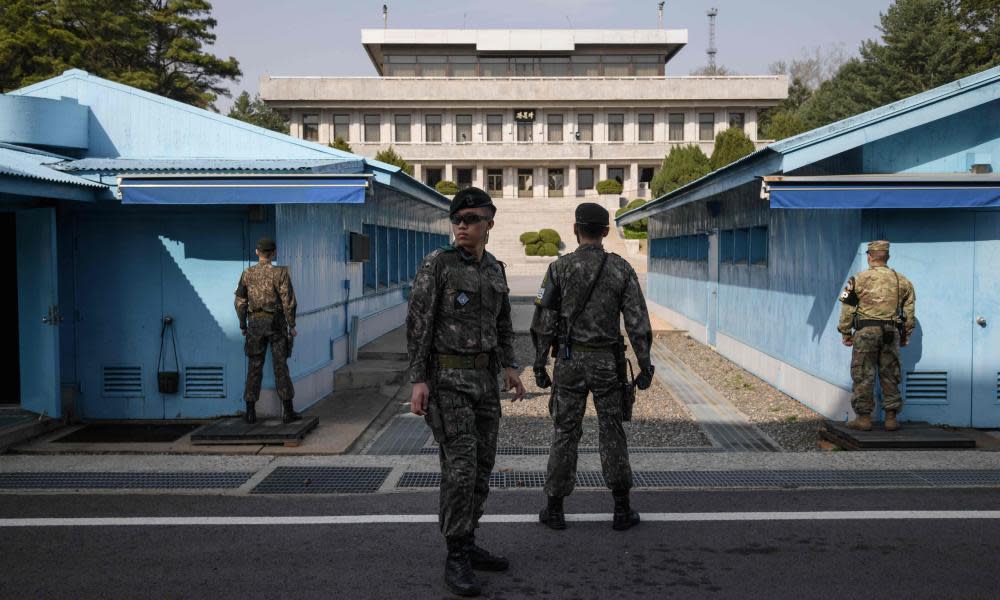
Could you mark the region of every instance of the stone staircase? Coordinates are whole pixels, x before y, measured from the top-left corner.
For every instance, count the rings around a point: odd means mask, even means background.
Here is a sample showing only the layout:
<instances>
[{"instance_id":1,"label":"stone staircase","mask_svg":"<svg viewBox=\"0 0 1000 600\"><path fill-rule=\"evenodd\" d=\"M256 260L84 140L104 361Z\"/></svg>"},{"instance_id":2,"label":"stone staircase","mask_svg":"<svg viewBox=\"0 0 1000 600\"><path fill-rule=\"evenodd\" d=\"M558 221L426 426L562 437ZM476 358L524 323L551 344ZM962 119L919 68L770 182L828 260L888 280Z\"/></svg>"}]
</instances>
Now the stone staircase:
<instances>
[{"instance_id":1,"label":"stone staircase","mask_svg":"<svg viewBox=\"0 0 1000 600\"><path fill-rule=\"evenodd\" d=\"M563 246L559 252L563 255L573 251L577 246L573 230L575 211L578 204L585 200L578 198L494 198L498 210L495 225L491 233L487 249L505 264L508 276L543 276L548 266L556 257L526 257L519 238L522 233L546 228L555 229L561 237ZM605 248L627 259L639 273L646 273L646 258L645 254L632 256L628 253L624 239L619 236L616 228L612 227L609 235L605 240ZM617 198L600 201L613 215L618 206Z\"/></svg>"}]
</instances>

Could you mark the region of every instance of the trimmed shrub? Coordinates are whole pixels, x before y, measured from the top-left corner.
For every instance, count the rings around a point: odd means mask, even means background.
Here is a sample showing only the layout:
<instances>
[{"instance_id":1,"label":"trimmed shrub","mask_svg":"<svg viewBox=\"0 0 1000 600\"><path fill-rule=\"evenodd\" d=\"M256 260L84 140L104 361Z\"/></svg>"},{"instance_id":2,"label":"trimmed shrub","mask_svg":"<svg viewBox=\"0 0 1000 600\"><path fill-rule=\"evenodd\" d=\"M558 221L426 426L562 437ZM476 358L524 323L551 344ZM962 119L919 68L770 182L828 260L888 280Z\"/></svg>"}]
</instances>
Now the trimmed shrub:
<instances>
[{"instance_id":1,"label":"trimmed shrub","mask_svg":"<svg viewBox=\"0 0 1000 600\"><path fill-rule=\"evenodd\" d=\"M556 244L546 242L542 243L538 251L539 256L558 256L558 248Z\"/></svg>"},{"instance_id":2,"label":"trimmed shrub","mask_svg":"<svg viewBox=\"0 0 1000 600\"><path fill-rule=\"evenodd\" d=\"M414 172L413 166L408 164L390 145L390 147L377 153L374 157L374 160L391 164L398 167L412 177Z\"/></svg>"},{"instance_id":3,"label":"trimmed shrub","mask_svg":"<svg viewBox=\"0 0 1000 600\"><path fill-rule=\"evenodd\" d=\"M453 195L457 194L458 190L457 184L455 182L448 180L441 180L435 185L435 189L440 193L444 195Z\"/></svg>"},{"instance_id":4,"label":"trimmed shrub","mask_svg":"<svg viewBox=\"0 0 1000 600\"><path fill-rule=\"evenodd\" d=\"M621 194L624 186L616 180L602 180L597 183L596 189L599 194Z\"/></svg>"},{"instance_id":5,"label":"trimmed shrub","mask_svg":"<svg viewBox=\"0 0 1000 600\"><path fill-rule=\"evenodd\" d=\"M352 148L349 143L342 138L342 137L337 136L333 142L328 144L329 147L347 152L353 152Z\"/></svg>"},{"instance_id":6,"label":"trimmed shrub","mask_svg":"<svg viewBox=\"0 0 1000 600\"><path fill-rule=\"evenodd\" d=\"M659 197L689 182L701 177L710 171L709 159L697 145L688 145L681 147L673 147L662 163L660 171L656 173L651 183L652 192L654 197Z\"/></svg>"},{"instance_id":7,"label":"trimmed shrub","mask_svg":"<svg viewBox=\"0 0 1000 600\"><path fill-rule=\"evenodd\" d=\"M525 256L536 256L538 255L542 245L539 241L538 243L526 244L524 250L525 248Z\"/></svg>"},{"instance_id":8,"label":"trimmed shrub","mask_svg":"<svg viewBox=\"0 0 1000 600\"><path fill-rule=\"evenodd\" d=\"M519 238L522 244L527 245L537 243L540 239L539 233L535 231L530 231L521 234Z\"/></svg>"},{"instance_id":9,"label":"trimmed shrub","mask_svg":"<svg viewBox=\"0 0 1000 600\"><path fill-rule=\"evenodd\" d=\"M644 218L639 221L622 226L625 239L646 239L647 235L648 218ZM641 199L635 199L626 206L618 209L614 215L617 217L626 212L642 206L647 202Z\"/></svg>"},{"instance_id":10,"label":"trimmed shrub","mask_svg":"<svg viewBox=\"0 0 1000 600\"><path fill-rule=\"evenodd\" d=\"M545 228L547 229L541 229L538 233L539 237L542 242L553 244L557 247L561 243L561 239L557 231L553 229Z\"/></svg>"}]
</instances>

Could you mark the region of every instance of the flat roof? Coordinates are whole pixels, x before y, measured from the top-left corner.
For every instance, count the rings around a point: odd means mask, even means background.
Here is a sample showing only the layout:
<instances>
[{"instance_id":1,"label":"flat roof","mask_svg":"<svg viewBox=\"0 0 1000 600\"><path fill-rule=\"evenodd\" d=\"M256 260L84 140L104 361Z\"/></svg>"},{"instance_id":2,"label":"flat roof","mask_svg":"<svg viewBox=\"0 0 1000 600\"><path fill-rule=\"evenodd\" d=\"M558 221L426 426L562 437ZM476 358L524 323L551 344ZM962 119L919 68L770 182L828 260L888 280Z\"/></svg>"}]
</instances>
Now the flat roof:
<instances>
[{"instance_id":1,"label":"flat roof","mask_svg":"<svg viewBox=\"0 0 1000 600\"><path fill-rule=\"evenodd\" d=\"M664 54L668 60L687 44L688 34L687 29L361 29L361 36L363 45L377 70L383 61L383 51L387 46L472 47L479 53L504 53L561 54L572 53L581 45L628 48L646 52L653 51Z\"/></svg>"}]
</instances>

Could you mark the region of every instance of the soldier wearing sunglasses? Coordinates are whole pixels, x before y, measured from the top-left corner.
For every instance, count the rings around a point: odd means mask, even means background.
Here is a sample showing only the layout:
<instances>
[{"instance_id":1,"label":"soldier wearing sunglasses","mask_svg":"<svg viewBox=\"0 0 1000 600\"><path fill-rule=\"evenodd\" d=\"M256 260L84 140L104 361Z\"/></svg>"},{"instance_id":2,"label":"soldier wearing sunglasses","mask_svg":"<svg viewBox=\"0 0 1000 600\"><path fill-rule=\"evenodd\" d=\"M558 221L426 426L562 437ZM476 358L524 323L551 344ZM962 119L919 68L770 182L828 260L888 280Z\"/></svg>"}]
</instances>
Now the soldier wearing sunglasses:
<instances>
[{"instance_id":1,"label":"soldier wearing sunglasses","mask_svg":"<svg viewBox=\"0 0 1000 600\"><path fill-rule=\"evenodd\" d=\"M506 278L502 265L485 248L496 210L489 195L479 188L468 188L457 193L449 210L455 242L426 256L415 278L410 295L407 322L408 353L410 362L411 412L425 417L439 446L441 473L439 525L448 545L444 582L452 592L465 596L477 596L482 589L472 570L507 571L509 560L486 551L475 543L474 532L482 515L489 490L489 477L495 462L500 415L498 376L502 371L505 390L513 390L515 402L525 395L513 349L514 336Z\"/></svg>"}]
</instances>

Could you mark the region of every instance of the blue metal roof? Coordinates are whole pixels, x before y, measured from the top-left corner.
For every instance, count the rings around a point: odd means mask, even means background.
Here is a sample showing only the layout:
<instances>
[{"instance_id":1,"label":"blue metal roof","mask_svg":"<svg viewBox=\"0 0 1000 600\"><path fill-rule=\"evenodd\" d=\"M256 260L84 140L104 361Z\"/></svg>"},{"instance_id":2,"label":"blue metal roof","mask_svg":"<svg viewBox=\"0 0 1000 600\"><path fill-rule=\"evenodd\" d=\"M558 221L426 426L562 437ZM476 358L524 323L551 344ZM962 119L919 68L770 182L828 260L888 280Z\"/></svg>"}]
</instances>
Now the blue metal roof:
<instances>
[{"instance_id":1,"label":"blue metal roof","mask_svg":"<svg viewBox=\"0 0 1000 600\"><path fill-rule=\"evenodd\" d=\"M789 171L804 165L813 163L866 143L1000 97L1000 67L995 67L893 103L775 142L702 177L674 190L616 218L616 223L625 224L704 198L704 189L712 182L718 182L720 188L730 188L760 176ZM931 111L917 115L921 110L936 104L943 104L956 99L966 100L949 105L946 113ZM788 157L799 152L803 155L792 163ZM973 97L970 92L985 89L986 93ZM893 120L899 120L897 125L886 125Z\"/></svg>"},{"instance_id":2,"label":"blue metal roof","mask_svg":"<svg viewBox=\"0 0 1000 600\"><path fill-rule=\"evenodd\" d=\"M163 173L186 172L254 172L307 171L319 173L360 173L364 171L364 162L360 157L340 158L331 157L319 159L267 159L263 160L245 159L134 159L108 158L89 158L64 162L54 167L64 172L115 173L133 173L158 172Z\"/></svg>"},{"instance_id":3,"label":"blue metal roof","mask_svg":"<svg viewBox=\"0 0 1000 600\"><path fill-rule=\"evenodd\" d=\"M55 170L52 166L67 159L59 156L27 148L4 144L0 144L0 174L11 176L28 178L47 182L73 185L91 188L107 188L105 185Z\"/></svg>"}]
</instances>

